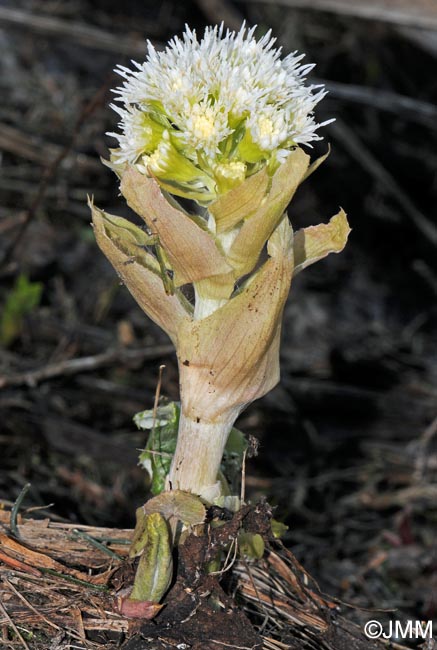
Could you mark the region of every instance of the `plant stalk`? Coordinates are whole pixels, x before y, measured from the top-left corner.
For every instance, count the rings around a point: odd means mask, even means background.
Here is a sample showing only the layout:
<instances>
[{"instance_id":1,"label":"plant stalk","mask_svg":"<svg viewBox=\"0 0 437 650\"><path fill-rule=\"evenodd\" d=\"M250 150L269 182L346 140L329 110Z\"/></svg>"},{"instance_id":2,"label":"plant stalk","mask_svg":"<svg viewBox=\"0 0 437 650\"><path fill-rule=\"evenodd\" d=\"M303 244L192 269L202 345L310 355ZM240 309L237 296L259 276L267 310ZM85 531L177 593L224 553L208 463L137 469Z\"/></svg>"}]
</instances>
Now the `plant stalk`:
<instances>
[{"instance_id":1,"label":"plant stalk","mask_svg":"<svg viewBox=\"0 0 437 650\"><path fill-rule=\"evenodd\" d=\"M213 422L201 421L195 421L185 415L182 407L180 418L176 450L172 462L168 478L168 488L184 490L201 496L208 501L211 502L221 494L221 485L218 476L225 446L238 412L234 409L223 414Z\"/></svg>"}]
</instances>

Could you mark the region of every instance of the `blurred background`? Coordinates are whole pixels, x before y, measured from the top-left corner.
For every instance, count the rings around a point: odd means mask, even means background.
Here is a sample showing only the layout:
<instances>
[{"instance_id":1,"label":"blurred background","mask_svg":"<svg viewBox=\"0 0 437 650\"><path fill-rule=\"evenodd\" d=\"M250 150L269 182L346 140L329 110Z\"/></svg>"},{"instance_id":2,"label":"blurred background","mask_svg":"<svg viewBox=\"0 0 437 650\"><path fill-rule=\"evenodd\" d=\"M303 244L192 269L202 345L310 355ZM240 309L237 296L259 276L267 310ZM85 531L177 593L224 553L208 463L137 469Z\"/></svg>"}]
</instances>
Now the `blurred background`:
<instances>
[{"instance_id":1,"label":"blurred background","mask_svg":"<svg viewBox=\"0 0 437 650\"><path fill-rule=\"evenodd\" d=\"M255 501L264 494L289 527L285 542L325 591L357 606L398 609L397 618L431 619L437 615L437 352L436 341L437 249L437 4L432 0L190 0L186 1L6 0L0 1L1 78L0 141L0 504L12 504L26 482L32 483L23 507L58 520L116 526L132 526L134 510L145 499L145 475L135 464L146 437L132 423L132 414L152 406L160 365L164 364L162 395L178 399L177 367L170 342L141 312L94 243L85 196L92 193L98 206L120 215L129 213L118 193L116 178L99 160L114 143L104 132L115 130L117 115L108 108L112 87L118 85L114 65L144 60L146 37L159 47L189 24L201 33L206 25L224 21L230 28L258 24L258 36L271 28L285 54L296 49L317 65L309 81L324 83L330 94L317 108L318 122L335 116L336 122L323 129L324 140L312 149L315 157L333 148L326 162L299 190L289 212L295 228L325 221L342 207L347 211L353 231L345 251L306 270L296 279L286 308L282 352L282 382L272 393L249 408L239 420L239 428L260 438L260 453L247 466L247 493ZM345 613L357 621L369 619L368 614L350 609Z\"/></svg>"}]
</instances>

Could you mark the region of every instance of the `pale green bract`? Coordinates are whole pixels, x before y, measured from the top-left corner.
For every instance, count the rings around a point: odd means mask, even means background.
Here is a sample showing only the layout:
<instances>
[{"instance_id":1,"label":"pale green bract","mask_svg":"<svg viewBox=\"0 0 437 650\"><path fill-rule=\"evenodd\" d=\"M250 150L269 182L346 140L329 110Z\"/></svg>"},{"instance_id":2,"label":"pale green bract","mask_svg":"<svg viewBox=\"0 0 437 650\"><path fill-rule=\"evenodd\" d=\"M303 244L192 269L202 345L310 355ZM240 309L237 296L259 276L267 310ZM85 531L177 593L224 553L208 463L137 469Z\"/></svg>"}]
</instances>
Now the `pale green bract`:
<instances>
[{"instance_id":1,"label":"pale green bract","mask_svg":"<svg viewBox=\"0 0 437 650\"><path fill-rule=\"evenodd\" d=\"M207 27L201 40L187 26L182 38L174 37L164 51L158 52L148 42L148 54L145 63L134 63L135 69L118 66L117 71L126 81L115 90L117 103L111 106L120 116L120 133L109 133L118 140L119 147L112 150L110 166L120 172L126 164L135 165L140 172L156 177L163 188L176 195L191 198L204 205L233 188L265 165L272 174L295 147L321 138L316 131L330 121L317 124L314 117L314 107L327 94L322 85L305 85L305 77L312 68L312 64L300 64L304 55L294 52L281 59L281 48L276 48L270 31L257 41L254 36L255 27L248 31L244 24L238 33L227 31L221 26Z\"/></svg>"}]
</instances>

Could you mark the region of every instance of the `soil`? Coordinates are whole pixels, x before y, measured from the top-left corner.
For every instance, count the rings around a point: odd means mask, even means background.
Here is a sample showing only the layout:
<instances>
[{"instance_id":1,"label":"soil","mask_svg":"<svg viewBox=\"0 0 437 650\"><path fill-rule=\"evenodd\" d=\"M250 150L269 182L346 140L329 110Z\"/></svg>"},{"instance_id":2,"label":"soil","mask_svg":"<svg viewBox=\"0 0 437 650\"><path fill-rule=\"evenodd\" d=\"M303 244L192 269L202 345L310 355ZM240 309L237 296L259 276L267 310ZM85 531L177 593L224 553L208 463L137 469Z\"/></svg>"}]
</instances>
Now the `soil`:
<instances>
[{"instance_id":1,"label":"soil","mask_svg":"<svg viewBox=\"0 0 437 650\"><path fill-rule=\"evenodd\" d=\"M281 553L293 552L293 567L303 566L316 582L312 592L334 603L343 628L350 625L364 645L363 626L368 621L434 620L437 615L437 397L436 296L437 292L436 157L437 92L432 30L418 38L402 24L251 2L214 4L230 21L242 17L262 30L270 25L286 52L298 49L318 65L312 77L325 82L330 92L316 113L319 122L334 116L337 122L324 128L324 141L314 146L314 157L333 147L327 161L300 189L288 213L295 228L327 220L341 206L347 211L353 231L346 250L304 271L294 283L284 318L281 385L242 414L237 427L260 440L259 455L246 464L246 495L254 505L266 497L276 516L289 526ZM183 30L185 21L200 30L212 20L212 2L93 2L82 0L62 3L45 0L4 1L0 9L1 69L0 146L2 150L0 188L0 302L2 315L21 273L41 287L40 301L14 323L12 335L0 345L0 500L8 513L26 483L32 484L19 509L22 515L60 526L88 526L120 530L133 528L135 510L147 497L146 479L136 460L146 438L132 423L133 413L152 407L160 365L165 364L161 393L172 399L178 399L177 369L172 347L162 332L147 320L123 287L93 241L86 195L93 194L96 204L110 212L127 216L113 174L100 163L112 141L103 134L115 128L110 89L118 83L113 67L142 57L144 36L159 44ZM199 648L212 638L230 646L252 647L278 629L249 605L234 609L232 581L224 578L202 587L226 606L212 617L215 636L210 636L210 601L181 629L170 606L159 615L172 626L167 647L184 642L195 628ZM341 641L325 635L305 640L280 614L283 647L322 647L322 641L339 650ZM42 638L16 623L30 649L77 646L67 630ZM8 622L2 637L5 649L23 646ZM178 607L190 609L182 581L173 593ZM129 648L153 647L143 636L124 641ZM416 638L393 640L413 649L422 641ZM99 632L86 632L89 646L99 643ZM158 638L155 622L144 637ZM237 643L232 630L247 636ZM9 513L2 525L9 530Z\"/></svg>"}]
</instances>

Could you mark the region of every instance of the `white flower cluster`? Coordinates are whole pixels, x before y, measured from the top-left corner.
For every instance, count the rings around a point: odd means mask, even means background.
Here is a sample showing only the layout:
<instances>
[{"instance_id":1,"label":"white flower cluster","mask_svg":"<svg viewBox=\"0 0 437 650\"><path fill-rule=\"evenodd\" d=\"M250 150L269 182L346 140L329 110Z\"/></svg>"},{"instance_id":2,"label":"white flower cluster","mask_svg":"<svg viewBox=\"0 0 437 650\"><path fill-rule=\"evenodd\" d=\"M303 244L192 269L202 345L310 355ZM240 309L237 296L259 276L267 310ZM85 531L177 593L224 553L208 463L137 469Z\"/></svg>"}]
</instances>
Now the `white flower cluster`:
<instances>
[{"instance_id":1,"label":"white flower cluster","mask_svg":"<svg viewBox=\"0 0 437 650\"><path fill-rule=\"evenodd\" d=\"M275 41L270 31L258 41L254 37L255 27L249 30L243 25L238 33L225 31L223 25L207 28L202 39L198 40L196 32L187 27L182 39L174 37L164 52L158 52L148 42L148 56L143 64L134 63L134 70L119 66L116 71L126 80L115 92L121 106L111 105L121 117L120 125L121 133L110 133L119 141L119 148L112 151L111 159L114 165L126 163L135 164L145 173L151 172L161 181L171 185L175 194L194 197L201 194L206 202L235 185L266 163L273 169L283 162L291 149L298 145L321 139L316 130L327 123L316 124L313 113L314 107L327 93L321 86L305 86L305 77L314 65L301 63L303 56L295 52L281 59L281 48L274 48Z\"/></svg>"}]
</instances>

